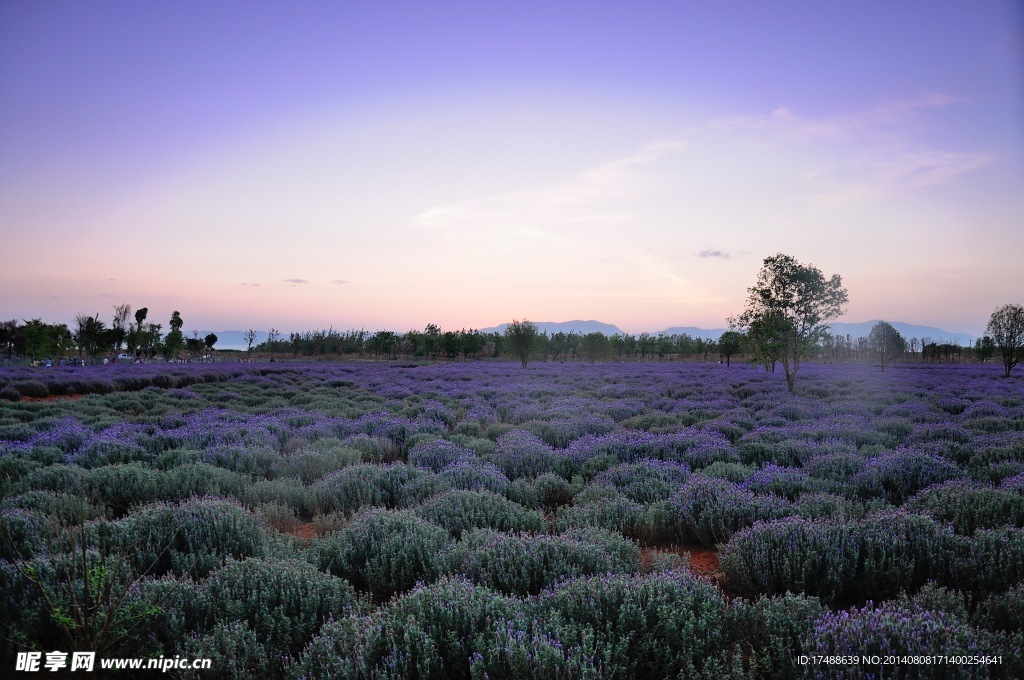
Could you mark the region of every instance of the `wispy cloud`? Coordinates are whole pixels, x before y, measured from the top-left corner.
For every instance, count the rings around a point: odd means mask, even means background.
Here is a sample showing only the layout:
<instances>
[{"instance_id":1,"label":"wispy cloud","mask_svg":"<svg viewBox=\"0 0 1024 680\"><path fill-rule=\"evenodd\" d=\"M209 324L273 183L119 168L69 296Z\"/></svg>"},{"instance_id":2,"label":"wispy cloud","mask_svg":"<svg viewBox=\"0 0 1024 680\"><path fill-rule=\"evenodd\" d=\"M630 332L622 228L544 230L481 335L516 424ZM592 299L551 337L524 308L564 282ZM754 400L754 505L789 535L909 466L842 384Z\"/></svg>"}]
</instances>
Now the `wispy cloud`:
<instances>
[{"instance_id":1,"label":"wispy cloud","mask_svg":"<svg viewBox=\"0 0 1024 680\"><path fill-rule=\"evenodd\" d=\"M254 287L258 287L261 285L258 283L242 282L241 285L243 286Z\"/></svg>"},{"instance_id":2,"label":"wispy cloud","mask_svg":"<svg viewBox=\"0 0 1024 680\"><path fill-rule=\"evenodd\" d=\"M993 160L993 155L985 153L965 153L947 152L925 149L916 151L910 151L880 160L876 165L878 174L885 179L901 181L911 187L921 187L945 183L957 176L985 165Z\"/></svg>"},{"instance_id":3,"label":"wispy cloud","mask_svg":"<svg viewBox=\"0 0 1024 680\"><path fill-rule=\"evenodd\" d=\"M305 284L310 281L304 279L298 278L290 278L283 281L292 285Z\"/></svg>"},{"instance_id":4,"label":"wispy cloud","mask_svg":"<svg viewBox=\"0 0 1024 680\"><path fill-rule=\"evenodd\" d=\"M715 128L727 131L746 131L786 137L812 144L839 144L844 162L835 168L842 177L829 178L829 172L808 172L804 179L823 188L818 201L828 205L858 197L878 197L894 190L922 188L942 184L994 161L995 154L984 151L948 151L922 141L919 111L946 107L962 101L944 93L922 90L914 96L885 102L852 113L816 118L800 116L786 107L779 107L769 114L718 119L712 123Z\"/></svg>"},{"instance_id":5,"label":"wispy cloud","mask_svg":"<svg viewBox=\"0 0 1024 680\"><path fill-rule=\"evenodd\" d=\"M705 249L700 251L697 256L701 258L711 258L730 259L730 254L719 250Z\"/></svg>"},{"instance_id":6,"label":"wispy cloud","mask_svg":"<svg viewBox=\"0 0 1024 680\"><path fill-rule=\"evenodd\" d=\"M588 168L565 182L535 190L503 193L455 203L435 206L424 210L414 217L413 224L417 228L450 233L469 234L484 239L492 246L502 248L518 243L543 243L567 245L576 242L576 235L597 228L609 228L628 223L636 218L633 208L647 188L643 178L644 168L685 148L685 144L677 140L660 140L645 145L628 155Z\"/></svg>"},{"instance_id":7,"label":"wispy cloud","mask_svg":"<svg viewBox=\"0 0 1024 680\"><path fill-rule=\"evenodd\" d=\"M349 283L349 281L347 280L335 279L330 282L334 285L343 285Z\"/></svg>"},{"instance_id":8,"label":"wispy cloud","mask_svg":"<svg viewBox=\"0 0 1024 680\"><path fill-rule=\"evenodd\" d=\"M848 113L818 118L803 117L784 106L779 106L770 113L722 118L713 121L713 126L722 129L744 129L765 130L810 138L833 139L852 139L879 132L886 127L906 122L912 113L921 109L944 107L959 101L954 97L941 93L924 90L911 97L883 102L872 107Z\"/></svg>"}]
</instances>

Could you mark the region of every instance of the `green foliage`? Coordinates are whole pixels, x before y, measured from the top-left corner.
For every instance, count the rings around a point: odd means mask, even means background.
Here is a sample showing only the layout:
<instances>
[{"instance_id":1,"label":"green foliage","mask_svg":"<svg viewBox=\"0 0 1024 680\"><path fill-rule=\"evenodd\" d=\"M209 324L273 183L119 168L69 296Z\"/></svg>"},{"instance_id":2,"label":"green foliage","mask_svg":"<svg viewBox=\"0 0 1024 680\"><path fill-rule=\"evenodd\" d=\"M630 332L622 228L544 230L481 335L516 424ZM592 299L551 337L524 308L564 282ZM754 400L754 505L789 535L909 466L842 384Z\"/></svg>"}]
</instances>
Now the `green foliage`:
<instances>
[{"instance_id":1,"label":"green foliage","mask_svg":"<svg viewBox=\"0 0 1024 680\"><path fill-rule=\"evenodd\" d=\"M444 528L456 539L461 538L462 534L473 529L485 528L503 532L542 532L545 527L544 518L539 512L529 510L516 503L496 494L484 491L452 490L431 498L413 510L417 515L436 525Z\"/></svg>"},{"instance_id":2,"label":"green foliage","mask_svg":"<svg viewBox=\"0 0 1024 680\"><path fill-rule=\"evenodd\" d=\"M1003 359L1005 377L1009 377L1012 369L1024 356L1024 307L1017 304L1007 304L996 309L991 316L985 334L992 338Z\"/></svg>"},{"instance_id":3,"label":"green foliage","mask_svg":"<svg viewBox=\"0 0 1024 680\"><path fill-rule=\"evenodd\" d=\"M292 677L313 680L353 680L361 678L463 680L470 678L470 660L477 646L485 644L496 621L515 618L519 605L517 601L471 583L463 578L446 578L432 585L420 586L366 617L342 619L326 624L306 648L292 669Z\"/></svg>"},{"instance_id":4,"label":"green foliage","mask_svg":"<svg viewBox=\"0 0 1024 680\"><path fill-rule=\"evenodd\" d=\"M534 605L536 616L548 622L548 628L565 648L576 648L599 663L606 677L641 678L665 678L674 677L705 678L726 676L739 653L734 646L738 636L738 619L718 590L706 582L682 572L660 572L642 576L621 574L574 579L558 585L543 593Z\"/></svg>"},{"instance_id":5,"label":"green foliage","mask_svg":"<svg viewBox=\"0 0 1024 680\"><path fill-rule=\"evenodd\" d=\"M609 572L631 572L640 570L640 551L636 544L612 533L591 529L573 531L558 536L501 534L488 530L478 530L465 536L453 554L453 570L480 584L505 593L522 595L539 593L543 588L566 578Z\"/></svg>"},{"instance_id":6,"label":"green foliage","mask_svg":"<svg viewBox=\"0 0 1024 680\"><path fill-rule=\"evenodd\" d=\"M721 565L732 587L746 594L780 594L791 591L816 595L830 601L842 598L867 599L893 597L901 591L915 590L933 578L948 580L952 564L958 559L959 547L952 532L928 518L887 511L863 521L832 521L792 518L755 525L739 532L723 547L719 554Z\"/></svg>"},{"instance_id":7,"label":"green foliage","mask_svg":"<svg viewBox=\"0 0 1024 680\"><path fill-rule=\"evenodd\" d=\"M243 680L256 677L272 677L281 671L279 665L272 662L270 654L246 621L218 622L206 634L191 634L183 646L184 654L191 658L207 658L211 660L211 669L183 671L183 677L199 680L203 678L221 678L233 680Z\"/></svg>"},{"instance_id":8,"label":"green foliage","mask_svg":"<svg viewBox=\"0 0 1024 680\"><path fill-rule=\"evenodd\" d=\"M782 680L799 677L803 670L798 661L799 656L805 652L804 641L811 635L815 623L827 610L817 598L788 593L777 596L760 598L752 605L745 632L752 651L751 666L757 677Z\"/></svg>"},{"instance_id":9,"label":"green foliage","mask_svg":"<svg viewBox=\"0 0 1024 680\"><path fill-rule=\"evenodd\" d=\"M908 500L904 507L911 511L925 513L940 521L950 523L958 534L972 535L977 529L992 529L1007 526L1024 528L1024 495L1013 491L988 488L960 480L954 480L940 485L929 487Z\"/></svg>"},{"instance_id":10,"label":"green foliage","mask_svg":"<svg viewBox=\"0 0 1024 680\"><path fill-rule=\"evenodd\" d=\"M868 337L868 344L879 358L881 370L884 370L885 365L893 362L907 350L907 342L892 325L884 321L879 321L872 328Z\"/></svg>"},{"instance_id":11,"label":"green foliage","mask_svg":"<svg viewBox=\"0 0 1024 680\"><path fill-rule=\"evenodd\" d=\"M116 540L122 550L132 549L133 563L139 568L158 575L170 571L177 575L188 575L194 578L203 577L229 557L241 559L262 554L268 533L258 517L236 502L213 497L190 498L177 505L162 502L142 508L117 523L118 533Z\"/></svg>"},{"instance_id":12,"label":"green foliage","mask_svg":"<svg viewBox=\"0 0 1024 680\"><path fill-rule=\"evenodd\" d=\"M525 319L521 321L515 319L505 327L505 344L514 355L520 360L522 367L526 368L535 342L538 335L538 330L535 324Z\"/></svg>"},{"instance_id":13,"label":"green foliage","mask_svg":"<svg viewBox=\"0 0 1024 680\"><path fill-rule=\"evenodd\" d=\"M287 654L297 655L313 634L331 618L344 616L359 606L354 590L345 580L319 571L307 562L297 560L263 559L250 558L243 561L229 561L201 583L192 609L195 613L193 628L198 631L217 634L218 625L244 622L264 647L273 661ZM243 633L241 642L249 636Z\"/></svg>"},{"instance_id":14,"label":"green foliage","mask_svg":"<svg viewBox=\"0 0 1024 680\"><path fill-rule=\"evenodd\" d=\"M649 542L663 537L657 537L653 520L648 508L612 490L608 490L602 493L578 497L574 505L560 507L556 512L555 523L560 532L575 528L593 527L615 532L629 538L644 542Z\"/></svg>"},{"instance_id":15,"label":"green foliage","mask_svg":"<svg viewBox=\"0 0 1024 680\"><path fill-rule=\"evenodd\" d=\"M675 534L682 541L696 541L708 546L713 546L726 542L734 533L759 521L781 518L795 513L792 504L776 496L755 494L724 480L696 475L669 500L676 519Z\"/></svg>"},{"instance_id":16,"label":"green foliage","mask_svg":"<svg viewBox=\"0 0 1024 680\"><path fill-rule=\"evenodd\" d=\"M800 362L808 344L815 342L828 327L826 322L841 315L849 296L837 274L828 279L813 265L803 265L794 258L780 253L765 259L756 284L748 290L747 309L730 325L747 331L761 345L770 345L769 351L762 347L761 353L772 359L776 357L782 361L786 374L788 390L792 393Z\"/></svg>"},{"instance_id":17,"label":"green foliage","mask_svg":"<svg viewBox=\"0 0 1024 680\"><path fill-rule=\"evenodd\" d=\"M310 501L312 510L323 513L336 512L352 513L364 507L379 506L391 508L411 506L445 489L444 485L434 473L403 464L382 465L369 463L365 463L346 467L326 476L310 488Z\"/></svg>"},{"instance_id":18,"label":"green foliage","mask_svg":"<svg viewBox=\"0 0 1024 680\"><path fill-rule=\"evenodd\" d=\"M91 470L85 480L85 490L97 505L105 505L113 517L123 517L132 506L154 502L163 497L162 474L143 464L136 462L132 463L108 465Z\"/></svg>"},{"instance_id":19,"label":"green foliage","mask_svg":"<svg viewBox=\"0 0 1024 680\"><path fill-rule=\"evenodd\" d=\"M338 532L329 534L314 543L314 552L320 569L348 580L359 590L370 592L379 601L394 594L411 589L417 582L433 580L445 570L452 541L444 529L416 516L408 511L399 512L370 507L356 516L348 526Z\"/></svg>"}]
</instances>

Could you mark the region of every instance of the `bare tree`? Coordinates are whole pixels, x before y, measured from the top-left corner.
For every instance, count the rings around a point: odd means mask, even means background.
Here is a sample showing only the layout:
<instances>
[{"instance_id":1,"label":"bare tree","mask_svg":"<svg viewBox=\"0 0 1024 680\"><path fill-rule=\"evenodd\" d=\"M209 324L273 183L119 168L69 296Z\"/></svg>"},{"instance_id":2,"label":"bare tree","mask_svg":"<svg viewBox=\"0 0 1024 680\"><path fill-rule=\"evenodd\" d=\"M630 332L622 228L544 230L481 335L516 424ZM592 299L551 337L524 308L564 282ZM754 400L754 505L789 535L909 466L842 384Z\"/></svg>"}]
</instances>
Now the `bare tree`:
<instances>
[{"instance_id":1,"label":"bare tree","mask_svg":"<svg viewBox=\"0 0 1024 680\"><path fill-rule=\"evenodd\" d=\"M256 338L257 334L255 329L250 328L244 332L244 338L247 344L247 351L250 355L252 351L252 346Z\"/></svg>"},{"instance_id":2,"label":"bare tree","mask_svg":"<svg viewBox=\"0 0 1024 680\"><path fill-rule=\"evenodd\" d=\"M1008 304L998 308L993 312L986 330L986 334L991 337L1002 355L1006 377L1010 376L1011 369L1024 357L1024 307L1016 304Z\"/></svg>"}]
</instances>

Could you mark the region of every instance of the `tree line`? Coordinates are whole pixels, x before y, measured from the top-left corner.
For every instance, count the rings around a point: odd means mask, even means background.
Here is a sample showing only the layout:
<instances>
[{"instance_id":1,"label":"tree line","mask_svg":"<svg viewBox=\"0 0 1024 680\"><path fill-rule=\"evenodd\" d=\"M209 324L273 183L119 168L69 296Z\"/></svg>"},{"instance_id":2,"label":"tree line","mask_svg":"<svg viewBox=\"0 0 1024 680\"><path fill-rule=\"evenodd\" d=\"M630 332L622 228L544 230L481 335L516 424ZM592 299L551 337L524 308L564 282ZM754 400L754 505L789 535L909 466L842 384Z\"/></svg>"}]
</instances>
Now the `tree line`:
<instances>
[{"instance_id":1,"label":"tree line","mask_svg":"<svg viewBox=\"0 0 1024 680\"><path fill-rule=\"evenodd\" d=\"M735 356L774 372L781 363L791 392L802 360L877 363L881 369L898 361L987 363L999 354L1007 377L1024 355L1024 307L1010 303L993 311L984 336L968 347L926 338L906 340L889 322L878 322L866 338L830 334L828 322L840 316L849 297L838 274L827 279L818 268L781 253L765 259L755 285L748 289L747 305L741 314L730 319L730 328L716 340L688 335L617 334L560 332L549 335L527 320L513 320L502 333L465 329L444 331L437 324L428 324L423 331L312 330L285 334L271 327L264 342L256 344L257 330L250 328L244 334L247 358L305 357L439 360L514 359L526 367L531 360L566 362L679 360L688 361L719 361L729 366ZM40 319L0 321L0 350L7 359L20 356L36 362L43 357L61 357L96 362L101 356L145 361L158 357L171 361L211 356L218 339L215 334L184 336L182 315L175 309L168 323L169 331L162 335L162 324L147 321L148 307L131 312L129 304L114 305L109 325L97 315L76 315L74 329L64 324L47 324Z\"/></svg>"},{"instance_id":2,"label":"tree line","mask_svg":"<svg viewBox=\"0 0 1024 680\"><path fill-rule=\"evenodd\" d=\"M97 314L77 314L73 328L64 323L46 323L39 318L19 321L15 319L0 322L0 352L7 360L20 356L33 362L48 359L72 359L83 362L95 363L102 359L117 360L119 356L132 360L144 361L159 357L168 360L197 357L212 352L218 338L213 332L200 339L194 330L192 337L186 337L182 330L184 323L178 310L173 312L168 324L170 331L162 334L162 324L147 322L148 308L140 308L132 315L131 307L127 303L114 306L109 325Z\"/></svg>"}]
</instances>

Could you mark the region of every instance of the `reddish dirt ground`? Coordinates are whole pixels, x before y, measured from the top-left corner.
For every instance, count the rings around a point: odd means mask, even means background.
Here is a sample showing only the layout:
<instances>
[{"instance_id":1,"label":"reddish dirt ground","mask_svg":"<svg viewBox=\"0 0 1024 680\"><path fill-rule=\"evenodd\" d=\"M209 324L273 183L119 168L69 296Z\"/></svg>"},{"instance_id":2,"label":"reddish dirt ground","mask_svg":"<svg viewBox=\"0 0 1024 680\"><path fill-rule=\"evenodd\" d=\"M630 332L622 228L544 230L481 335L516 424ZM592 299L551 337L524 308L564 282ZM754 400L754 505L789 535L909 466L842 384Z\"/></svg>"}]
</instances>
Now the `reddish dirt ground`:
<instances>
[{"instance_id":1,"label":"reddish dirt ground","mask_svg":"<svg viewBox=\"0 0 1024 680\"><path fill-rule=\"evenodd\" d=\"M317 532L312 522L300 524L293 530L290 533L306 542L310 542L313 538L317 536Z\"/></svg>"},{"instance_id":2,"label":"reddish dirt ground","mask_svg":"<svg viewBox=\"0 0 1024 680\"><path fill-rule=\"evenodd\" d=\"M641 554L642 567L647 568L651 566L654 552L669 553L674 553L685 557L686 552L690 554L688 568L693 575L705 578L717 585L721 586L725 580L725 576L720 567L716 551L700 545L668 545L651 548L643 548Z\"/></svg>"}]
</instances>

